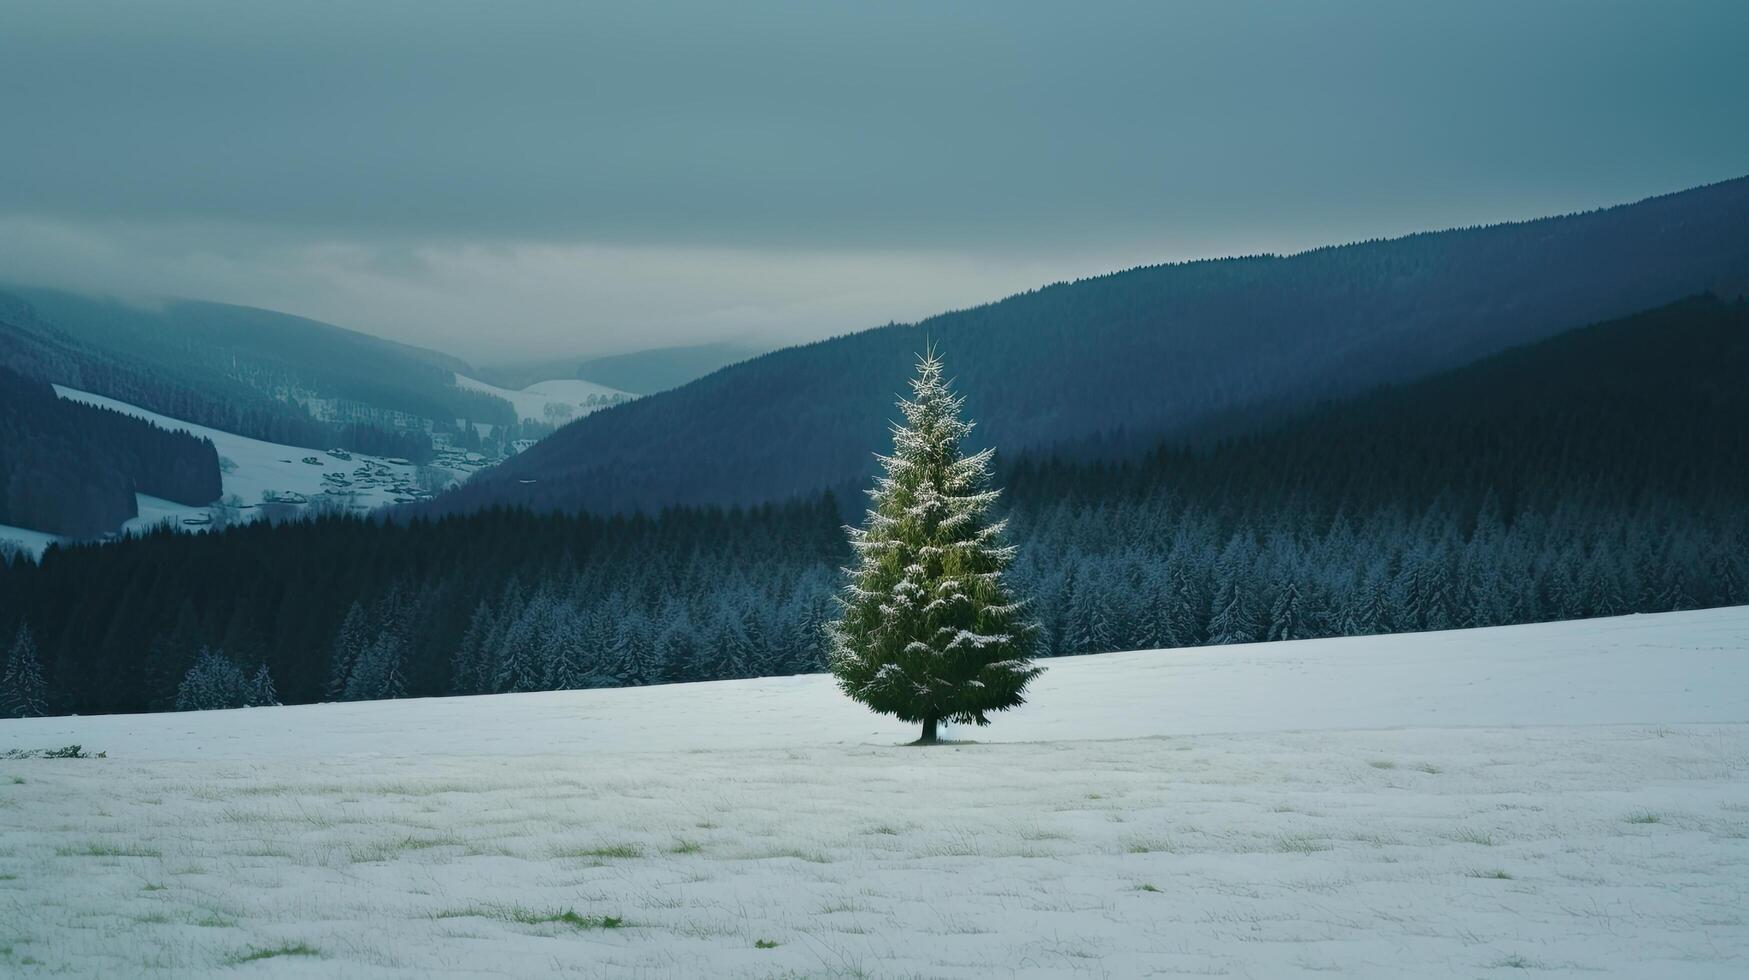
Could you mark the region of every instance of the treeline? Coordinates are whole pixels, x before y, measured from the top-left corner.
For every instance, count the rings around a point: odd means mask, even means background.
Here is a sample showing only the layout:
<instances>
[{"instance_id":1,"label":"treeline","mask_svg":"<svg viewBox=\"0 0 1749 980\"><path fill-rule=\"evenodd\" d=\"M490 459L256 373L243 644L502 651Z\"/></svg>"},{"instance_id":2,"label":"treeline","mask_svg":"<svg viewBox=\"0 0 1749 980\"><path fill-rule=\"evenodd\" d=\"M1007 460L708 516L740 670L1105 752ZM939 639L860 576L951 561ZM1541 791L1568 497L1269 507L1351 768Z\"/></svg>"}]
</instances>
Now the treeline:
<instances>
[{"instance_id":1,"label":"treeline","mask_svg":"<svg viewBox=\"0 0 1749 980\"><path fill-rule=\"evenodd\" d=\"M1491 625L1749 602L1749 341L1749 307L1705 297L1506 353L1429 380L1308 413L1275 431L1209 449L1163 448L1142 462L1109 466L1021 458L1001 468L1017 592L1032 595L1045 656L1151 647ZM39 642L58 710L88 712L172 708L202 648L221 649L244 674L268 669L284 702L684 681L816 669L824 649L817 629L848 556L839 501L827 496L744 511L673 509L655 517L609 519L500 510L402 524L333 519L196 536L161 533L112 545L49 550L40 566L17 561L0 573L0 636L29 624Z\"/></svg>"},{"instance_id":2,"label":"treeline","mask_svg":"<svg viewBox=\"0 0 1749 980\"><path fill-rule=\"evenodd\" d=\"M1662 497L1626 503L1595 498L1508 513L1490 501L1472 516L1453 501L1328 518L1318 507L1288 507L1264 533L1223 529L1223 509L1161 498L1049 508L1027 514L1028 537L1013 581L1034 597L1049 655L1477 627L1749 603L1749 522L1735 504L1718 496L1695 508L1692 498Z\"/></svg>"},{"instance_id":3,"label":"treeline","mask_svg":"<svg viewBox=\"0 0 1749 980\"><path fill-rule=\"evenodd\" d=\"M135 492L193 505L207 504L219 498L221 487L217 454L211 442L181 431L169 432L133 416L60 398L49 385L0 366L0 522L74 537L89 537L116 530L137 514Z\"/></svg>"},{"instance_id":4,"label":"treeline","mask_svg":"<svg viewBox=\"0 0 1749 980\"><path fill-rule=\"evenodd\" d=\"M497 511L405 526L338 517L272 527L254 524L200 536L160 532L110 545L51 549L40 566L21 559L0 572L0 635L28 623L40 638L57 712L171 710L203 651L222 649L245 674L269 670L285 703L643 684L820 670L826 648L817 627L835 612L831 599L845 555L837 503L827 496L813 503L745 512L679 511L632 521ZM1478 626L1749 603L1749 519L1726 496L1650 496L1631 502L1600 496L1551 506L1529 495L1512 511L1487 498L1474 512L1454 498L1331 517L1325 505L1279 501L1264 531L1227 526L1267 505L1184 499L1167 492L1057 502L1026 498L1023 490L1012 507L1011 537L1022 545L1012 582L1033 597L1044 657L1126 649Z\"/></svg>"},{"instance_id":5,"label":"treeline","mask_svg":"<svg viewBox=\"0 0 1749 980\"><path fill-rule=\"evenodd\" d=\"M1112 466L1022 462L1005 477L1025 544L1017 573L1038 598L1055 653L1486 625L1749 602L1749 385L1749 305L1703 296L1510 351L1421 382L1327 407L1283 427L1208 451L1162 450L1141 463Z\"/></svg>"},{"instance_id":6,"label":"treeline","mask_svg":"<svg viewBox=\"0 0 1749 980\"><path fill-rule=\"evenodd\" d=\"M433 522L396 523L337 517L271 526L262 521L199 536L159 530L110 544L50 548L39 565L20 558L0 569L0 621L9 635L27 623L38 642L58 710L84 713L172 709L182 682L203 649L220 650L244 669L267 665L285 703L392 693L435 696L457 689L454 665L468 636L491 643L490 654L461 660L493 678L478 685L497 690L500 664L515 662L512 650L526 648L539 666L505 669L503 683L522 690L557 652L576 650L579 636L595 643L606 629L630 635L641 614L653 643L681 616L698 627L701 647L733 620L749 628L739 658L747 670L771 668L768 637L796 634L783 613L799 595L824 600L844 550L837 504L822 500L743 511L681 511L631 520L490 511ZM558 676L598 683L616 671L591 657L576 656ZM675 677L710 677L708 657L691 667L678 655Z\"/></svg>"}]
</instances>

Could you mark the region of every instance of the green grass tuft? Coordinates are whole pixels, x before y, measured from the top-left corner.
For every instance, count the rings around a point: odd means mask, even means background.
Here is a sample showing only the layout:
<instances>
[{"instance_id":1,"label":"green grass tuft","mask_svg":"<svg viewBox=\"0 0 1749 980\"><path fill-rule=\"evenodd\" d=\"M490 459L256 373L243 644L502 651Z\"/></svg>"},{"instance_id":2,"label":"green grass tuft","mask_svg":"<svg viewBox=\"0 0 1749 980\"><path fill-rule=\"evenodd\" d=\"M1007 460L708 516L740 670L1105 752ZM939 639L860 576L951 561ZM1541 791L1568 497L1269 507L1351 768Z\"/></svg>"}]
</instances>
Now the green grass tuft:
<instances>
[{"instance_id":1,"label":"green grass tuft","mask_svg":"<svg viewBox=\"0 0 1749 980\"><path fill-rule=\"evenodd\" d=\"M271 948L254 949L228 957L226 963L233 966L279 957L319 957L322 953L307 944L300 942Z\"/></svg>"},{"instance_id":2,"label":"green grass tuft","mask_svg":"<svg viewBox=\"0 0 1749 980\"><path fill-rule=\"evenodd\" d=\"M764 950L777 948L780 944L775 941L764 939L755 940L754 948Z\"/></svg>"},{"instance_id":3,"label":"green grass tuft","mask_svg":"<svg viewBox=\"0 0 1749 980\"><path fill-rule=\"evenodd\" d=\"M624 859L643 857L643 851L638 845L626 843L589 847L567 848L555 848L552 853L555 858Z\"/></svg>"},{"instance_id":4,"label":"green grass tuft","mask_svg":"<svg viewBox=\"0 0 1749 980\"><path fill-rule=\"evenodd\" d=\"M93 842L82 845L57 847L56 856L67 857L122 857L161 858L162 854L158 850L135 844L113 844L105 842Z\"/></svg>"},{"instance_id":5,"label":"green grass tuft","mask_svg":"<svg viewBox=\"0 0 1749 980\"><path fill-rule=\"evenodd\" d=\"M1283 836L1277 839L1275 848L1278 852L1289 853L1309 854L1331 850L1330 846L1322 841L1310 835L1298 834Z\"/></svg>"}]
</instances>

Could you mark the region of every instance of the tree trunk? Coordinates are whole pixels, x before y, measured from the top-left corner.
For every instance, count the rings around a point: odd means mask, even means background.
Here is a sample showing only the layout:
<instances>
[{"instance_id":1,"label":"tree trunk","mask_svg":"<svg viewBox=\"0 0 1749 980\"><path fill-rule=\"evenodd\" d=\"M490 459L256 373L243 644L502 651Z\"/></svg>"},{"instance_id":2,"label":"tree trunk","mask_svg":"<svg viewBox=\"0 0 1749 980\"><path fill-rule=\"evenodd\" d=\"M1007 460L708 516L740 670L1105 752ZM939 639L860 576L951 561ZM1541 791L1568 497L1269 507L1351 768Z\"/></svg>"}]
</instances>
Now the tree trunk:
<instances>
[{"instance_id":1,"label":"tree trunk","mask_svg":"<svg viewBox=\"0 0 1749 980\"><path fill-rule=\"evenodd\" d=\"M923 720L922 735L914 744L919 745L933 745L939 743L938 734L938 719L934 717L927 717Z\"/></svg>"}]
</instances>

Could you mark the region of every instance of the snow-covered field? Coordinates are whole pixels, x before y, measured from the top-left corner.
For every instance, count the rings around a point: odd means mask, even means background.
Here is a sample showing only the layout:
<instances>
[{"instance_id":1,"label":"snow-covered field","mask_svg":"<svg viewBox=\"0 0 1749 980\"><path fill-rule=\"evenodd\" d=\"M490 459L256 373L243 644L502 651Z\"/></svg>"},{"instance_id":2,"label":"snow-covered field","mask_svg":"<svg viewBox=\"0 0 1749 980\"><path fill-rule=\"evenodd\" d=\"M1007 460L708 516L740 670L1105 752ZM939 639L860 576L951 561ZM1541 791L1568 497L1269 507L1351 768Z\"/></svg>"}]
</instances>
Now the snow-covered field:
<instances>
[{"instance_id":1,"label":"snow-covered field","mask_svg":"<svg viewBox=\"0 0 1749 980\"><path fill-rule=\"evenodd\" d=\"M34 557L39 556L48 545L58 540L57 536L36 530L0 524L0 544L15 547L21 551Z\"/></svg>"},{"instance_id":2,"label":"snow-covered field","mask_svg":"<svg viewBox=\"0 0 1749 980\"><path fill-rule=\"evenodd\" d=\"M241 519L251 518L265 491L292 492L305 496L312 505L326 496L353 508L369 509L392 502L399 494L393 487L411 485L414 467L359 453L346 461L312 449L271 443L167 417L124 402L58 385L54 388L62 398L112 409L146 420L171 431L180 430L212 440L221 459L223 496L235 495L249 508L236 515ZM181 521L210 517L213 508L190 506L138 494L139 516L127 523L125 530L146 529L168 520L193 531ZM323 475L332 473L347 477L345 485L331 482ZM361 467L375 471L375 476L358 476ZM316 463L305 463L305 458L315 458ZM13 537L0 528L0 536Z\"/></svg>"},{"instance_id":3,"label":"snow-covered field","mask_svg":"<svg viewBox=\"0 0 1749 980\"><path fill-rule=\"evenodd\" d=\"M568 410L567 419L586 415L616 399L629 399L635 396L622 391L579 379L557 379L540 382L520 390L506 389L457 373L456 386L493 395L512 403L520 419L541 422L555 421L547 416L548 406L558 404Z\"/></svg>"},{"instance_id":4,"label":"snow-covered field","mask_svg":"<svg viewBox=\"0 0 1749 980\"><path fill-rule=\"evenodd\" d=\"M412 465L358 453L343 461L317 450L271 443L183 421L107 397L57 385L54 390L63 398L117 410L174 431L179 429L212 440L222 460L230 460L221 473L224 497L237 496L246 507L235 517L246 520L254 517L266 491L296 493L308 499L300 508L326 504L364 511L407 499L415 481ZM559 403L572 412L565 419L584 416L616 400L636 397L586 380L564 379L541 382L521 391L509 391L457 374L458 386L494 394L511 402L522 418L549 423L546 407ZM190 525L183 522L212 520L214 508L189 506L141 494L136 496L139 515L124 526L123 531L141 531L168 521L186 530L200 530L206 525ZM0 540L36 556L57 538L39 531L0 525ZM326 473L346 477L345 483L330 481ZM464 479L469 468L460 467L452 475Z\"/></svg>"},{"instance_id":5,"label":"snow-covered field","mask_svg":"<svg viewBox=\"0 0 1749 980\"><path fill-rule=\"evenodd\" d=\"M983 730L950 732L978 742L933 749L896 747L914 732L843 701L822 676L621 690L215 712L0 722L0 751L80 743L107 759L0 761L0 973L181 974L237 970L293 975L906 976L1502 976L1739 977L1749 956L1749 607L1476 631L1108 655L1050 662L1030 704Z\"/></svg>"}]
</instances>

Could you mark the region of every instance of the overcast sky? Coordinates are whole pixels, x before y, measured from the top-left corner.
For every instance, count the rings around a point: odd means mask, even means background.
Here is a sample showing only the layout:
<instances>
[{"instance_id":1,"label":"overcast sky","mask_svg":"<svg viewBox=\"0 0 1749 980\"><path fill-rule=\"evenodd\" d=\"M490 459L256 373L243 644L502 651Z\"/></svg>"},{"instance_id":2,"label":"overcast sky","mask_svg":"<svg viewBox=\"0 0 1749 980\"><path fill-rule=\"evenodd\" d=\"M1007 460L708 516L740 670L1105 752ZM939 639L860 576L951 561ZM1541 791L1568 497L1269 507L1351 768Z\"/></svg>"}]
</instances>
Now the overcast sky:
<instances>
[{"instance_id":1,"label":"overcast sky","mask_svg":"<svg viewBox=\"0 0 1749 980\"><path fill-rule=\"evenodd\" d=\"M917 317L1058 280L1173 259L1268 251L1600 206L1749 173L1749 2L1197 3L631 3L13 2L0 6L0 278L134 295L175 294L280 308L483 361L606 352L724 337L786 343Z\"/></svg>"}]
</instances>

